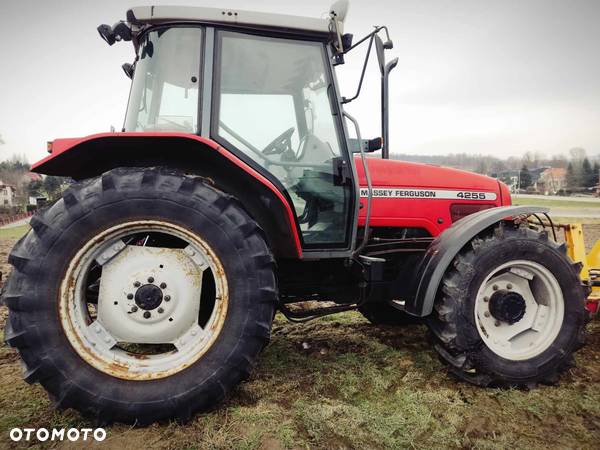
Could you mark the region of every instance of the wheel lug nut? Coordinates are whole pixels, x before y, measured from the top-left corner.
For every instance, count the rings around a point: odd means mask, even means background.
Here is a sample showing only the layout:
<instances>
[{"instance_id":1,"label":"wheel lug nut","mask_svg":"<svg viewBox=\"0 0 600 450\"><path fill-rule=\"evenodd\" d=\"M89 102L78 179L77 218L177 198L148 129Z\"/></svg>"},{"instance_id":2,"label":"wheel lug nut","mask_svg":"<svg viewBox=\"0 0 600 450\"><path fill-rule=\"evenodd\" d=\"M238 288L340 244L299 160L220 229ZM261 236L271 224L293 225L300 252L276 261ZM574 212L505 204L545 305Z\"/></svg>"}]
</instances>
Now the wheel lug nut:
<instances>
[{"instance_id":1,"label":"wheel lug nut","mask_svg":"<svg viewBox=\"0 0 600 450\"><path fill-rule=\"evenodd\" d=\"M486 312L485 310L484 315L486 318L491 316L490 315L490 314L487 310Z\"/></svg>"},{"instance_id":2,"label":"wheel lug nut","mask_svg":"<svg viewBox=\"0 0 600 450\"><path fill-rule=\"evenodd\" d=\"M485 296L483 299L483 301L487 303L488 301L489 303L489 297Z\"/></svg>"},{"instance_id":3,"label":"wheel lug nut","mask_svg":"<svg viewBox=\"0 0 600 450\"><path fill-rule=\"evenodd\" d=\"M138 307L137 306L133 306L131 309L131 312L136 312L138 311Z\"/></svg>"},{"instance_id":4,"label":"wheel lug nut","mask_svg":"<svg viewBox=\"0 0 600 450\"><path fill-rule=\"evenodd\" d=\"M163 308L158 308L157 312L161 314L165 311L164 310Z\"/></svg>"},{"instance_id":5,"label":"wheel lug nut","mask_svg":"<svg viewBox=\"0 0 600 450\"><path fill-rule=\"evenodd\" d=\"M496 321L494 325L497 327L501 326L500 325L500 321Z\"/></svg>"},{"instance_id":6,"label":"wheel lug nut","mask_svg":"<svg viewBox=\"0 0 600 450\"><path fill-rule=\"evenodd\" d=\"M153 277L149 277L147 281L149 282L147 283L152 283L154 282L154 278Z\"/></svg>"},{"instance_id":7,"label":"wheel lug nut","mask_svg":"<svg viewBox=\"0 0 600 450\"><path fill-rule=\"evenodd\" d=\"M132 299L134 298L133 294L129 293L128 295L127 293L127 299L131 300Z\"/></svg>"},{"instance_id":8,"label":"wheel lug nut","mask_svg":"<svg viewBox=\"0 0 600 450\"><path fill-rule=\"evenodd\" d=\"M506 288L509 290L513 288L512 284L508 283L510 284L507 284Z\"/></svg>"},{"instance_id":9,"label":"wheel lug nut","mask_svg":"<svg viewBox=\"0 0 600 450\"><path fill-rule=\"evenodd\" d=\"M172 299L171 298L170 295L166 295L164 298L165 301L168 302Z\"/></svg>"},{"instance_id":10,"label":"wheel lug nut","mask_svg":"<svg viewBox=\"0 0 600 450\"><path fill-rule=\"evenodd\" d=\"M499 289L498 285L493 285L493 290L496 291Z\"/></svg>"},{"instance_id":11,"label":"wheel lug nut","mask_svg":"<svg viewBox=\"0 0 600 450\"><path fill-rule=\"evenodd\" d=\"M160 288L165 289L167 286L167 284L163 282L163 283L160 284Z\"/></svg>"},{"instance_id":12,"label":"wheel lug nut","mask_svg":"<svg viewBox=\"0 0 600 450\"><path fill-rule=\"evenodd\" d=\"M141 283L139 281L135 281L134 283L134 287L140 287Z\"/></svg>"},{"instance_id":13,"label":"wheel lug nut","mask_svg":"<svg viewBox=\"0 0 600 450\"><path fill-rule=\"evenodd\" d=\"M144 318L149 319L151 317L151 313L149 311L145 311L147 312L144 312L143 316Z\"/></svg>"}]
</instances>

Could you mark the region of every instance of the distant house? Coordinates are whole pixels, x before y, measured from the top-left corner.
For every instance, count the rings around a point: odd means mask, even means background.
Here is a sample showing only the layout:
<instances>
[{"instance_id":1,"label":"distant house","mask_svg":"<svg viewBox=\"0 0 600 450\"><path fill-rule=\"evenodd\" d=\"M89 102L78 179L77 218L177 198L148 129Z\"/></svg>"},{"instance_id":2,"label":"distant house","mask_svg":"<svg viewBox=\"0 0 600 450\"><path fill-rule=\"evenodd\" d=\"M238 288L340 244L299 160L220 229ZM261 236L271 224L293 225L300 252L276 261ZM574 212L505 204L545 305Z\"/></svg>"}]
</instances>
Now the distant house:
<instances>
[{"instance_id":1,"label":"distant house","mask_svg":"<svg viewBox=\"0 0 600 450\"><path fill-rule=\"evenodd\" d=\"M30 182L37 181L42 181L43 177L39 174L31 172L25 172L22 177L22 182L25 184L29 184Z\"/></svg>"},{"instance_id":2,"label":"distant house","mask_svg":"<svg viewBox=\"0 0 600 450\"><path fill-rule=\"evenodd\" d=\"M548 168L541 173L536 183L536 190L546 195L556 195L561 190L566 188L566 168Z\"/></svg>"},{"instance_id":3,"label":"distant house","mask_svg":"<svg viewBox=\"0 0 600 450\"><path fill-rule=\"evenodd\" d=\"M498 179L504 183L508 186L511 193L516 193L519 188L520 170L506 170L496 173L492 173L491 176Z\"/></svg>"},{"instance_id":4,"label":"distant house","mask_svg":"<svg viewBox=\"0 0 600 450\"><path fill-rule=\"evenodd\" d=\"M539 168L532 168L528 169L531 179L531 185L527 188L548 195L554 195L560 190L565 188L566 184L566 169L560 168L541 167ZM506 183L512 193L517 193L519 189L523 189L520 183L520 176L521 170L507 170L492 174L492 176Z\"/></svg>"},{"instance_id":5,"label":"distant house","mask_svg":"<svg viewBox=\"0 0 600 450\"><path fill-rule=\"evenodd\" d=\"M7 206L11 207L14 206L15 202L16 189L13 185L4 184L0 179L0 206Z\"/></svg>"}]
</instances>

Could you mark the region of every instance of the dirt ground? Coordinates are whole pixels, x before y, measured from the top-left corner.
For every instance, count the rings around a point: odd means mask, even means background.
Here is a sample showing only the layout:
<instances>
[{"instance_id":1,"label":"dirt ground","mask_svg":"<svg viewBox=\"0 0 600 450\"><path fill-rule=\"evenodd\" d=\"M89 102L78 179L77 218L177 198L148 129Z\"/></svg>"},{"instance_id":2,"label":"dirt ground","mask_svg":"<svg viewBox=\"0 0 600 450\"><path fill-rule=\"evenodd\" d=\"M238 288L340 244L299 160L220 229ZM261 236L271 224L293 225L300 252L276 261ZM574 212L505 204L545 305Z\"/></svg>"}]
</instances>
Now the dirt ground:
<instances>
[{"instance_id":1,"label":"dirt ground","mask_svg":"<svg viewBox=\"0 0 600 450\"><path fill-rule=\"evenodd\" d=\"M99 445L67 442L31 444L29 448L190 449L261 449L424 448L519 448L536 449L559 448L600 448L600 322L590 324L588 345L577 354L575 367L562 376L557 386L543 386L531 391L480 389L452 379L428 344L426 329L421 326L398 328L372 326L357 313L348 313L302 325L289 324L278 316L274 325L273 337L251 379L240 386L229 400L214 412L197 416L188 424L163 423L146 428L135 428L119 425L107 428L108 438ZM16 351L0 345L0 448L16 448L7 435L12 427L91 427L74 411L56 413L40 385L29 386L21 380L21 369ZM9 268L5 260L16 238L0 238L0 269L6 277ZM600 238L600 225L586 228L587 241ZM0 309L0 325L2 330L7 311Z\"/></svg>"}]
</instances>

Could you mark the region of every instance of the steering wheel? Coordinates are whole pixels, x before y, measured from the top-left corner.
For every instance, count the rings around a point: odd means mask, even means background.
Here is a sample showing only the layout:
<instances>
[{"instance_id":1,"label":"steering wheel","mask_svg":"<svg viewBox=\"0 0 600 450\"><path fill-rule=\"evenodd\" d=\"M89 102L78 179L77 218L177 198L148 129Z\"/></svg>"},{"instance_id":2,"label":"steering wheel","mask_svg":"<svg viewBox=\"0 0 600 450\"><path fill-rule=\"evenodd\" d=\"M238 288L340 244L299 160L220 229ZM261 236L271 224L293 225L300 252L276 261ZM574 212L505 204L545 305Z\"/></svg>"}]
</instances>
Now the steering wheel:
<instances>
[{"instance_id":1,"label":"steering wheel","mask_svg":"<svg viewBox=\"0 0 600 450\"><path fill-rule=\"evenodd\" d=\"M263 149L262 152L265 155L273 155L280 154L288 150L292 150L291 138L296 128L291 127L276 138Z\"/></svg>"}]
</instances>

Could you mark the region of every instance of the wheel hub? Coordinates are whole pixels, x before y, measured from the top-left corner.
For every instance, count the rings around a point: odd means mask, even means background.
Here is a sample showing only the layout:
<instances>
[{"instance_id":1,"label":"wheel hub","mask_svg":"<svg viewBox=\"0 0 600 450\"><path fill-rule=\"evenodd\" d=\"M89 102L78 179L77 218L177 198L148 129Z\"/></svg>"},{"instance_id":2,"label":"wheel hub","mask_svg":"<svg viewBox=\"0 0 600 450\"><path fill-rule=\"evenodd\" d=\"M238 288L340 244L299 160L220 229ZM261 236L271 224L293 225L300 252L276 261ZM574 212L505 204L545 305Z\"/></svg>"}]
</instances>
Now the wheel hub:
<instances>
[{"instance_id":1,"label":"wheel hub","mask_svg":"<svg viewBox=\"0 0 600 450\"><path fill-rule=\"evenodd\" d=\"M551 271L541 264L530 260L512 260L498 266L484 279L476 295L475 308L476 324L480 336L487 347L501 357L515 361L525 360L539 355L550 346L560 331L564 315L564 299L560 285Z\"/></svg>"},{"instance_id":2,"label":"wheel hub","mask_svg":"<svg viewBox=\"0 0 600 450\"><path fill-rule=\"evenodd\" d=\"M162 303L163 299L163 293L161 289L157 286L153 284L147 284L142 286L136 291L135 296L135 302L138 307L144 310L150 311L156 309Z\"/></svg>"},{"instance_id":3,"label":"wheel hub","mask_svg":"<svg viewBox=\"0 0 600 450\"><path fill-rule=\"evenodd\" d=\"M66 336L78 355L95 368L111 376L128 380L147 380L163 378L179 372L197 361L213 344L221 332L226 316L229 302L227 282L222 264L209 245L197 235L179 226L167 222L149 221L125 222L102 232L89 241L72 259L61 282L59 314ZM90 274L101 266L97 302L91 305L85 295L90 282ZM204 303L202 289L204 275L214 279L214 304L207 295ZM146 235L145 244L152 235L165 247L130 244L140 241L140 234ZM199 313L202 305L206 306L201 324Z\"/></svg>"},{"instance_id":4,"label":"wheel hub","mask_svg":"<svg viewBox=\"0 0 600 450\"><path fill-rule=\"evenodd\" d=\"M199 312L203 269L208 265L199 259L193 260L198 256L192 248L182 249L175 249L135 246L128 245L103 265L99 289L98 310L98 319L116 341L140 344L157 344L174 342L197 324Z\"/></svg>"},{"instance_id":5,"label":"wheel hub","mask_svg":"<svg viewBox=\"0 0 600 450\"><path fill-rule=\"evenodd\" d=\"M490 314L497 320L511 324L517 323L524 317L526 310L526 302L522 295L513 291L503 290L499 290L492 295L489 301L489 306Z\"/></svg>"}]
</instances>

